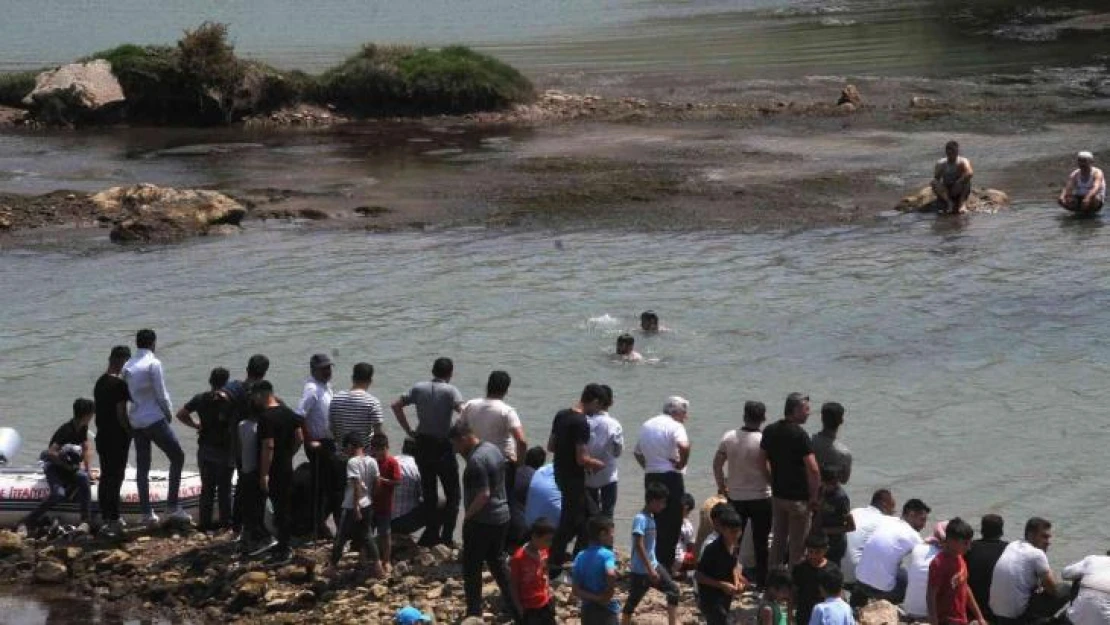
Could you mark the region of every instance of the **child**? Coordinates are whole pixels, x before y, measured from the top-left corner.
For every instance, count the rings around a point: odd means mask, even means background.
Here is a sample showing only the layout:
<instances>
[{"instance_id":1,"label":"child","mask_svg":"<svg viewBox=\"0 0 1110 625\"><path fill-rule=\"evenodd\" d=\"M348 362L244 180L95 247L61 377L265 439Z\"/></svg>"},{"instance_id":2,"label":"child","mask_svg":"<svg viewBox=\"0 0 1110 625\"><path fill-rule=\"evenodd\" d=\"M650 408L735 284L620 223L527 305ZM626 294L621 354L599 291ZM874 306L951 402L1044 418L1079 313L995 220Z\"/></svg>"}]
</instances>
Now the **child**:
<instances>
[{"instance_id":1,"label":"child","mask_svg":"<svg viewBox=\"0 0 1110 625\"><path fill-rule=\"evenodd\" d=\"M791 577L785 569L775 569L768 573L766 584L766 591L757 615L757 625L792 625L791 594Z\"/></svg>"},{"instance_id":2,"label":"child","mask_svg":"<svg viewBox=\"0 0 1110 625\"><path fill-rule=\"evenodd\" d=\"M88 427L95 415L95 405L92 400L81 398L74 401L72 408L72 418L60 426L51 437L48 449L41 454L48 487L48 497L19 524L19 534L26 535L28 529L34 530L44 514L71 495L75 495L80 507L81 524L78 529L80 533L89 533L91 490L90 483Z\"/></svg>"},{"instance_id":3,"label":"child","mask_svg":"<svg viewBox=\"0 0 1110 625\"><path fill-rule=\"evenodd\" d=\"M708 514L708 524L711 528L711 530L702 542L699 557L704 554L705 549L710 543L718 538L720 534L719 520L723 514L727 514L729 510L736 511L727 501L715 505L711 508Z\"/></svg>"},{"instance_id":4,"label":"child","mask_svg":"<svg viewBox=\"0 0 1110 625\"><path fill-rule=\"evenodd\" d=\"M681 528L679 541L676 546L676 554L673 572L676 578L684 577L686 571L694 570L697 566L697 562L695 542L695 532L689 516L696 506L694 498L690 493L684 493L682 500L683 520Z\"/></svg>"},{"instance_id":5,"label":"child","mask_svg":"<svg viewBox=\"0 0 1110 625\"><path fill-rule=\"evenodd\" d=\"M969 524L958 517L948 522L942 551L931 561L929 570L927 598L929 622L935 625L967 625L969 605L974 619L980 623L986 622L979 606L967 583L967 567L964 556L969 548L974 531Z\"/></svg>"},{"instance_id":6,"label":"child","mask_svg":"<svg viewBox=\"0 0 1110 625\"><path fill-rule=\"evenodd\" d=\"M821 590L819 579L819 574L826 569L836 569L839 574L839 568L827 559L828 539L824 534L812 534L807 539L805 545L806 550L804 559L794 567L792 574L795 590L795 597L796 607L795 620L797 624L809 623L814 606L825 598Z\"/></svg>"},{"instance_id":7,"label":"child","mask_svg":"<svg viewBox=\"0 0 1110 625\"><path fill-rule=\"evenodd\" d=\"M679 588L671 578L666 568L661 566L656 557L656 542L657 534L655 516L665 508L669 494L667 487L654 481L647 486L645 497L645 506L641 512L635 516L632 526L632 544L631 577L629 594L623 609L621 621L622 625L630 625L634 611L649 589L654 588L665 593L667 600L668 625L677 625L677 607L680 596Z\"/></svg>"},{"instance_id":8,"label":"child","mask_svg":"<svg viewBox=\"0 0 1110 625\"><path fill-rule=\"evenodd\" d=\"M229 394L223 390L231 377L227 369L218 367L211 371L209 380L210 390L196 395L183 406L176 415L179 421L198 432L197 458L201 477L201 488L199 508L199 528L203 531L215 530L231 524L231 482L234 465L231 452L233 404ZM218 502L220 525L213 525L213 502ZM199 416L199 423L193 419L193 412Z\"/></svg>"},{"instance_id":9,"label":"child","mask_svg":"<svg viewBox=\"0 0 1110 625\"><path fill-rule=\"evenodd\" d=\"M603 516L593 516L588 523L589 546L575 557L572 570L573 586L573 594L582 600L580 619L583 625L617 625L620 605L614 598L617 575L616 557L612 549L614 534L614 525L611 518Z\"/></svg>"},{"instance_id":10,"label":"child","mask_svg":"<svg viewBox=\"0 0 1110 625\"><path fill-rule=\"evenodd\" d=\"M822 596L825 597L824 601L814 607L808 625L855 625L852 609L842 598L843 577L836 565L830 565L819 572L818 581Z\"/></svg>"},{"instance_id":11,"label":"child","mask_svg":"<svg viewBox=\"0 0 1110 625\"><path fill-rule=\"evenodd\" d=\"M695 578L698 585L699 608L707 625L727 625L729 612L733 598L742 592L746 585L746 581L741 574L735 554L739 540L743 530L743 523L738 514L730 508L719 516L720 536L706 547L697 567Z\"/></svg>"},{"instance_id":12,"label":"child","mask_svg":"<svg viewBox=\"0 0 1110 625\"><path fill-rule=\"evenodd\" d=\"M373 513L369 485L374 484L378 477L378 468L374 458L365 455L360 435L356 432L349 432L343 439L344 452L348 457L346 474L348 479L342 507L340 526L337 530L330 561L331 571L335 570L348 542L353 542L360 551L362 563L371 563L372 577L379 577L383 574L376 547L370 536L370 525Z\"/></svg>"},{"instance_id":13,"label":"child","mask_svg":"<svg viewBox=\"0 0 1110 625\"><path fill-rule=\"evenodd\" d=\"M389 440L385 434L379 433L372 436L370 442L370 451L379 469L379 476L373 490L373 527L376 533L383 571L387 576L391 571L391 521L393 506L393 495L395 487L399 484L402 478L400 465L397 459L389 453Z\"/></svg>"},{"instance_id":14,"label":"child","mask_svg":"<svg viewBox=\"0 0 1110 625\"><path fill-rule=\"evenodd\" d=\"M840 484L840 472L822 468L821 475L822 484L820 509L817 514L817 525L815 530L824 533L828 538L828 551L826 557L838 567L847 551L847 541L846 534L856 530L851 513L850 499Z\"/></svg>"},{"instance_id":15,"label":"child","mask_svg":"<svg viewBox=\"0 0 1110 625\"><path fill-rule=\"evenodd\" d=\"M547 563L550 547L555 531L554 525L545 518L540 517L531 525L529 541L517 550L510 560L510 589L513 603L519 618L520 625L556 625L553 597L547 575Z\"/></svg>"}]
</instances>

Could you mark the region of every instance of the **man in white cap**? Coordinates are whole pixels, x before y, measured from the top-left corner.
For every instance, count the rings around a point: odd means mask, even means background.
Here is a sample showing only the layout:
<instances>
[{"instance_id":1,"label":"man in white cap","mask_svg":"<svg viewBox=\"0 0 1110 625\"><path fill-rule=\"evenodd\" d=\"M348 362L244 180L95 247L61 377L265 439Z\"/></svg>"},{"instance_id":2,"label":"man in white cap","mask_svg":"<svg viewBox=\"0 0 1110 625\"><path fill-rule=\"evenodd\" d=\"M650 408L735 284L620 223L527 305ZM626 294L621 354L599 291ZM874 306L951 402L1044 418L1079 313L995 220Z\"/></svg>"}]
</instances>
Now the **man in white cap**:
<instances>
[{"instance_id":1,"label":"man in white cap","mask_svg":"<svg viewBox=\"0 0 1110 625\"><path fill-rule=\"evenodd\" d=\"M1094 157L1090 151L1084 151L1077 154L1078 166L1070 175L1067 182L1058 199L1059 205L1064 209L1081 214L1095 214L1101 210L1105 201L1106 185L1104 174L1100 168L1093 167Z\"/></svg>"}]
</instances>

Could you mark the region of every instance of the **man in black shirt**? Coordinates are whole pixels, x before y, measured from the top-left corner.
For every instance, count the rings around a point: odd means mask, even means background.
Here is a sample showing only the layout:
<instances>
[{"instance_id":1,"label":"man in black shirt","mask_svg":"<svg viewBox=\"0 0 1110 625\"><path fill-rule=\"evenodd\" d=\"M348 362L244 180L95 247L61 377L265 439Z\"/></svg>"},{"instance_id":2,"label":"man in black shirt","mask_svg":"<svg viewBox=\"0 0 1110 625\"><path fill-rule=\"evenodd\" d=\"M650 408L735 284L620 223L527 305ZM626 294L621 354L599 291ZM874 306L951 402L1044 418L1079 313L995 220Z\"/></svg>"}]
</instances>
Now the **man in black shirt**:
<instances>
[{"instance_id":1,"label":"man in black shirt","mask_svg":"<svg viewBox=\"0 0 1110 625\"><path fill-rule=\"evenodd\" d=\"M761 439L762 459L768 462L771 470L772 504L772 538L769 557L771 567L782 566L789 546L789 567L797 564L802 558L805 540L810 531L813 512L817 511L819 500L820 474L809 436L803 427L810 413L809 398L799 393L791 393L785 402L784 419L765 428Z\"/></svg>"},{"instance_id":2,"label":"man in black shirt","mask_svg":"<svg viewBox=\"0 0 1110 625\"><path fill-rule=\"evenodd\" d=\"M990 622L995 622L995 618L989 607L990 591L994 568L1009 543L1003 539L1004 529L1004 520L1000 515L988 514L981 519L981 539L972 542L970 548L964 556L968 571L968 584L985 618Z\"/></svg>"},{"instance_id":3,"label":"man in black shirt","mask_svg":"<svg viewBox=\"0 0 1110 625\"><path fill-rule=\"evenodd\" d=\"M554 455L554 477L562 497L561 514L550 552L549 561L549 576L553 581L561 574L563 565L567 558L566 548L570 540L577 537L577 548L584 548L589 540L586 534L587 521L596 513L596 507L586 493L585 479L587 470L597 470L605 467L604 462L590 457L587 446L591 435L586 415L596 413L607 395L600 384L589 384L583 390L578 407L560 411L554 418L547 449Z\"/></svg>"},{"instance_id":4,"label":"man in black shirt","mask_svg":"<svg viewBox=\"0 0 1110 625\"><path fill-rule=\"evenodd\" d=\"M226 369L220 367L212 370L209 381L210 391L195 395L178 411L177 418L189 427L198 430L198 452L197 459L202 481L199 508L199 526L202 531L213 530L213 503L218 499L221 526L229 526L231 519L231 481L234 464L231 448L234 424L233 403L228 393L223 390L231 376ZM194 412L201 418L199 424L191 417Z\"/></svg>"},{"instance_id":5,"label":"man in black shirt","mask_svg":"<svg viewBox=\"0 0 1110 625\"><path fill-rule=\"evenodd\" d=\"M120 377L121 368L131 357L130 347L120 345L112 348L107 369L97 381L94 388L96 435L96 450L99 457L100 473L97 494L102 525L101 532L109 536L119 536L122 532L122 523L120 517L120 491L124 480L131 443L130 427L127 416L127 404L130 398L127 384Z\"/></svg>"},{"instance_id":6,"label":"man in black shirt","mask_svg":"<svg viewBox=\"0 0 1110 625\"><path fill-rule=\"evenodd\" d=\"M48 497L19 524L33 530L44 514L71 495L75 496L79 503L82 525L80 529L87 533L89 529L91 492L89 474L88 426L95 416L95 406L92 400L80 398L73 403L73 417L57 429L51 438L48 449L41 454L44 465L44 471L49 487Z\"/></svg>"},{"instance_id":7,"label":"man in black shirt","mask_svg":"<svg viewBox=\"0 0 1110 625\"><path fill-rule=\"evenodd\" d=\"M233 430L232 453L236 460L235 467L241 480L244 472L240 462L240 455L241 451L238 428L238 424L242 423L255 410L251 394L253 387L265 378L270 364L268 358L262 354L255 354L250 357L246 369L246 378L242 380L236 380L227 384L224 389L232 401L235 425ZM232 527L237 530L242 528L242 489L236 488L232 514Z\"/></svg>"},{"instance_id":8,"label":"man in black shirt","mask_svg":"<svg viewBox=\"0 0 1110 625\"><path fill-rule=\"evenodd\" d=\"M302 441L301 428L304 420L298 414L277 400L273 393L273 388L269 381L262 381L255 385L252 395L258 408L261 412L258 430L260 445L259 478L261 492L270 498L274 508L274 524L277 531L276 550L272 558L273 564L286 564L293 558L290 543L291 535L293 480L293 459Z\"/></svg>"}]
</instances>

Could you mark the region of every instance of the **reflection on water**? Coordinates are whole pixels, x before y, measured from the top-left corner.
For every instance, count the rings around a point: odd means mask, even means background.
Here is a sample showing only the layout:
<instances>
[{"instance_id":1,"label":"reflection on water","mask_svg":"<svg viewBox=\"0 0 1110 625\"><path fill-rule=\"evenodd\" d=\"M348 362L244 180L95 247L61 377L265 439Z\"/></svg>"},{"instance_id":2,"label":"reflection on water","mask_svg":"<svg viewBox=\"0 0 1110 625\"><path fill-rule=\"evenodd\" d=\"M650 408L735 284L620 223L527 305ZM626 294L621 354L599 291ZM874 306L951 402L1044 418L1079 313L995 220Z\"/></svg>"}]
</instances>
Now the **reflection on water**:
<instances>
[{"instance_id":1,"label":"reflection on water","mask_svg":"<svg viewBox=\"0 0 1110 625\"><path fill-rule=\"evenodd\" d=\"M162 619L128 619L113 614L103 606L94 602L58 593L30 593L25 589L17 596L0 592L0 624L8 625L166 625L170 622Z\"/></svg>"}]
</instances>

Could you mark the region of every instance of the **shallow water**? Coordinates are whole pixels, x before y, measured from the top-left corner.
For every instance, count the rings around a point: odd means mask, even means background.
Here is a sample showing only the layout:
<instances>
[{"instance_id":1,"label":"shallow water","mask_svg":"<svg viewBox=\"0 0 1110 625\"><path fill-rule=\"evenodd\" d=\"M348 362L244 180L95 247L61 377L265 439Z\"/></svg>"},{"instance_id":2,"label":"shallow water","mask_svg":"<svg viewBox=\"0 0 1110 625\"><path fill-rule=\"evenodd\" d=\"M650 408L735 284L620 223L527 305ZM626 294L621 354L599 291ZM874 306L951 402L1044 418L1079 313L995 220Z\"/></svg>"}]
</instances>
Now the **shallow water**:
<instances>
[{"instance_id":1,"label":"shallow water","mask_svg":"<svg viewBox=\"0 0 1110 625\"><path fill-rule=\"evenodd\" d=\"M954 222L902 217L878 226L760 234L713 233L652 235L624 232L488 232L480 229L370 235L257 229L236 239L193 243L145 252L125 251L84 255L5 251L0 267L5 316L0 341L0 422L21 428L26 438L22 461L38 453L76 395L88 395L112 344L129 342L137 326L156 327L175 405L203 388L209 367L223 365L239 375L248 355L261 350L273 359L272 377L281 395L295 399L311 352L328 351L337 359L341 387L352 363L366 359L378 368L373 392L389 400L423 377L436 355L455 357L458 384L466 396L480 395L488 370L505 367L515 378L509 399L522 414L531 441L544 441L552 414L572 402L587 381L607 381L617 392L616 414L634 434L670 393L692 399L691 435L695 451L688 481L699 499L712 493L710 458L719 435L737 425L742 401L760 398L775 415L788 391L808 391L816 404L836 400L849 406L844 438L856 453L857 467L849 492L859 504L878 486L891 486L900 500L922 496L940 517L1000 512L1015 536L1023 519L1036 512L1058 522L1055 561L1103 550L1110 533L1098 514L1106 507L1104 448L1110 280L1103 261L1110 246L1102 221L1063 220L1048 206L1025 206L1011 213ZM655 308L673 332L639 341L639 348L660 363L638 366L615 363L606 355L618 333L644 308ZM626 457L619 519L634 513L641 474Z\"/></svg>"},{"instance_id":2,"label":"shallow water","mask_svg":"<svg viewBox=\"0 0 1110 625\"><path fill-rule=\"evenodd\" d=\"M18 595L0 591L0 624L11 625L168 625L169 621L162 619L124 619L106 611L104 606L84 599L57 593L29 592L24 588Z\"/></svg>"}]
</instances>

